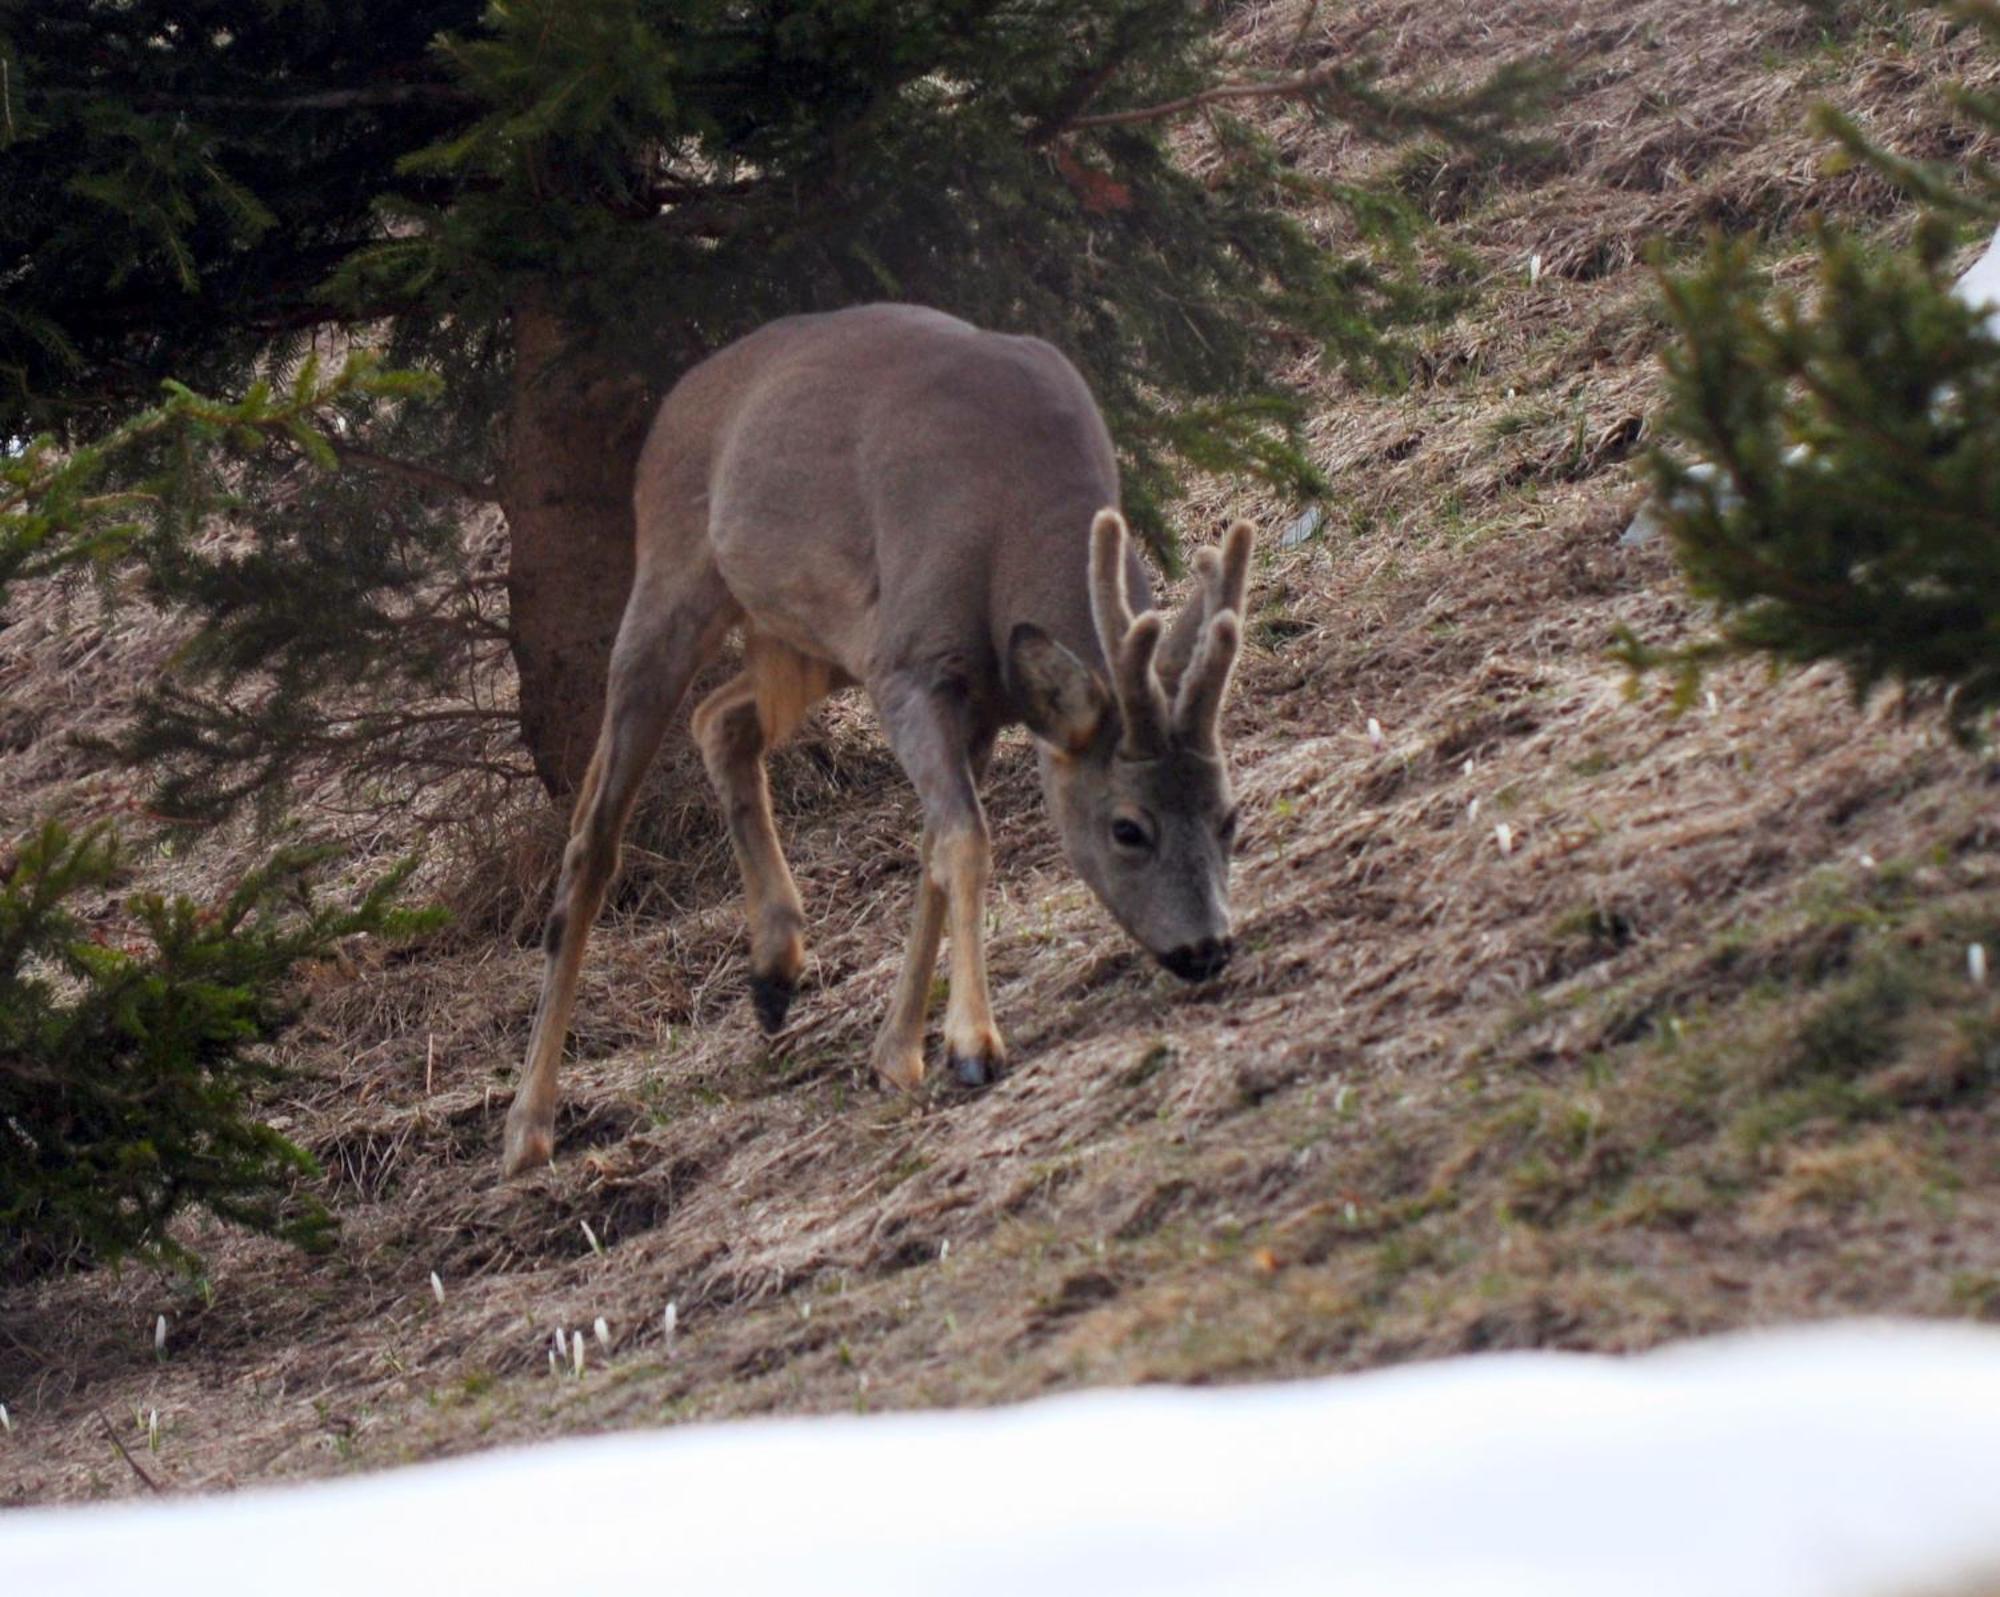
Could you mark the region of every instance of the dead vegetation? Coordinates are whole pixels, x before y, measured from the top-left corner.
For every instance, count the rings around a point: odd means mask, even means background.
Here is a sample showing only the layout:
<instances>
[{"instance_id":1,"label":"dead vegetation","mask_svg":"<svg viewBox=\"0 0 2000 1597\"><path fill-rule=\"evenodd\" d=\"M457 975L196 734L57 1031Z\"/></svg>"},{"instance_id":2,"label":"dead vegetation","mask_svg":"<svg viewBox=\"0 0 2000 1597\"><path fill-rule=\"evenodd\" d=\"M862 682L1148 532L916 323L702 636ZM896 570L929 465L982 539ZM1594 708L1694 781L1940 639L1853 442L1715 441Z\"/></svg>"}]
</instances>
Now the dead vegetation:
<instances>
[{"instance_id":1,"label":"dead vegetation","mask_svg":"<svg viewBox=\"0 0 2000 1597\"><path fill-rule=\"evenodd\" d=\"M1825 169L1805 112L1827 96L1912 153L1969 153L1935 87L1992 68L1936 22L1856 13L1828 32L1804 8L1526 0L1482 8L1274 3L1233 12L1236 48L1275 66L1369 43L1394 71L1475 69L1510 54L1561 50L1572 72L1545 162L1518 173L1412 159L1402 175L1486 274L1478 304L1427 339L1409 392L1360 394L1329 378L1310 434L1339 489L1319 532L1267 560L1231 728L1247 822L1237 888L1240 956L1222 982L1184 990L1127 947L1060 863L1018 741L995 762L993 995L1018 1063L994 1090L902 1101L868 1082L866 1046L892 985L914 874L915 805L857 705L833 706L777 764L780 823L813 924L808 976L789 1031L767 1046L747 1014L739 890L702 788L668 781L585 964L557 1169L511 1189L496 1182L498 1135L540 968L534 931L558 829L510 815L438 856L460 922L434 946L321 973L280 1122L321 1157L346 1241L324 1262L205 1230L206 1280L87 1276L12 1294L0 1309L0 1495L26 1501L138 1489L104 1424L168 1487L212 1486L400 1461L510 1439L727 1414L992 1401L1080 1383L1268 1377L1500 1345L1626 1348L1719 1327L1859 1311L2000 1316L2000 998L1967 970L1970 943L2000 954L2000 773L1948 742L1923 703L1852 707L1832 677L1722 673L1708 702L1676 718L1657 691L1630 700L1604 649L1616 623L1667 638L1695 625L1663 555L1616 545L1656 385L1647 238L1691 246L1709 224L1756 228L1785 274L1811 209L1898 226L1885 192ZM0 633L8 706L5 793L22 811L121 783L49 735L116 710L157 656L49 596ZM1293 107L1257 112L1301 164L1331 169L1356 154ZM552 1372L551 1339L602 1319L580 1377ZM1290 516L1213 488L1189 526L1247 509L1276 531ZM361 852L392 852L405 838L383 824Z\"/></svg>"}]
</instances>

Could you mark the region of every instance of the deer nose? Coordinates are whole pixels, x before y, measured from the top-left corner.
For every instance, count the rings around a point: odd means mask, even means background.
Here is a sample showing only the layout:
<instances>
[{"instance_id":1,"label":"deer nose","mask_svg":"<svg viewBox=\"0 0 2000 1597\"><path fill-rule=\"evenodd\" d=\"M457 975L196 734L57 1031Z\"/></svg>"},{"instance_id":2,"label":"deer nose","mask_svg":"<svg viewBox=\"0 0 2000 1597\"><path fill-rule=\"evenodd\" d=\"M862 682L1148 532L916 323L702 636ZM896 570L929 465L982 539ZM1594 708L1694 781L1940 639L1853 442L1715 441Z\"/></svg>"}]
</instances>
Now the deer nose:
<instances>
[{"instance_id":1,"label":"deer nose","mask_svg":"<svg viewBox=\"0 0 2000 1597\"><path fill-rule=\"evenodd\" d=\"M1190 982L1206 981L1220 974L1228 963L1233 951L1231 938L1210 936L1196 943L1183 945L1159 957L1162 964L1177 977Z\"/></svg>"}]
</instances>

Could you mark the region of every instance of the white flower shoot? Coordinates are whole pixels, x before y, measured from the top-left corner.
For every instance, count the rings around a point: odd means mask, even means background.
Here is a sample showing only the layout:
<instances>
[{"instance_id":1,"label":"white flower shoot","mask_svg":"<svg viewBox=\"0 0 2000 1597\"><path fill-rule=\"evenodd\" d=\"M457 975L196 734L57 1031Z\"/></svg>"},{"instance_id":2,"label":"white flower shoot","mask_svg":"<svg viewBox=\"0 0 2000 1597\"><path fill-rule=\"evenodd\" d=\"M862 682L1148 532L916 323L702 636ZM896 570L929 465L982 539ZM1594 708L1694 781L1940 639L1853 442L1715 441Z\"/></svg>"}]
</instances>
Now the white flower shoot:
<instances>
[{"instance_id":1,"label":"white flower shoot","mask_svg":"<svg viewBox=\"0 0 2000 1597\"><path fill-rule=\"evenodd\" d=\"M1369 741L1372 747L1378 750L1384 746L1385 738L1379 720L1371 716L1367 722L1367 733Z\"/></svg>"},{"instance_id":2,"label":"white flower shoot","mask_svg":"<svg viewBox=\"0 0 2000 1597\"><path fill-rule=\"evenodd\" d=\"M557 1356L566 1362L569 1357L569 1351L567 1337L564 1328L559 1325L556 1329L554 1335L554 1345Z\"/></svg>"},{"instance_id":3,"label":"white flower shoot","mask_svg":"<svg viewBox=\"0 0 2000 1597\"><path fill-rule=\"evenodd\" d=\"M610 1332L605 1318L600 1316L595 1319L593 1329L598 1343L607 1350L610 1348L611 1342Z\"/></svg>"},{"instance_id":4,"label":"white flower shoot","mask_svg":"<svg viewBox=\"0 0 2000 1597\"><path fill-rule=\"evenodd\" d=\"M1514 838L1510 825L1503 821L1496 825L1494 835L1499 851L1503 856L1511 855L1514 845Z\"/></svg>"},{"instance_id":5,"label":"white flower shoot","mask_svg":"<svg viewBox=\"0 0 2000 1597\"><path fill-rule=\"evenodd\" d=\"M0 1402L0 1433L11 1434L13 1430L13 1424L5 1404Z\"/></svg>"},{"instance_id":6,"label":"white flower shoot","mask_svg":"<svg viewBox=\"0 0 2000 1597\"><path fill-rule=\"evenodd\" d=\"M1974 942L1968 946L1966 955L1968 974L1974 985L1985 985L1988 973L1988 955L1983 943Z\"/></svg>"},{"instance_id":7,"label":"white flower shoot","mask_svg":"<svg viewBox=\"0 0 2000 1597\"><path fill-rule=\"evenodd\" d=\"M571 1347L573 1371L576 1378L581 1379L585 1371L586 1352L585 1339L580 1329L571 1338Z\"/></svg>"},{"instance_id":8,"label":"white flower shoot","mask_svg":"<svg viewBox=\"0 0 2000 1597\"><path fill-rule=\"evenodd\" d=\"M594 1254L602 1255L604 1251L599 1239L587 1220L580 1220L580 1225L584 1235L591 1249Z\"/></svg>"},{"instance_id":9,"label":"white flower shoot","mask_svg":"<svg viewBox=\"0 0 2000 1597\"><path fill-rule=\"evenodd\" d=\"M168 1330L168 1319L163 1313L157 1316L154 1331L154 1349L156 1358L165 1358Z\"/></svg>"},{"instance_id":10,"label":"white flower shoot","mask_svg":"<svg viewBox=\"0 0 2000 1597\"><path fill-rule=\"evenodd\" d=\"M150 1410L146 1427L148 1448L150 1452L158 1453L160 1444L160 1429L158 1412L156 1408Z\"/></svg>"},{"instance_id":11,"label":"white flower shoot","mask_svg":"<svg viewBox=\"0 0 2000 1597\"><path fill-rule=\"evenodd\" d=\"M663 1334L667 1342L671 1345L677 1330L678 1318L676 1302L670 1301L665 1308L662 1319Z\"/></svg>"},{"instance_id":12,"label":"white flower shoot","mask_svg":"<svg viewBox=\"0 0 2000 1597\"><path fill-rule=\"evenodd\" d=\"M432 1270L429 1276L430 1286L437 1304L441 1307L445 1302L445 1290L438 1271Z\"/></svg>"},{"instance_id":13,"label":"white flower shoot","mask_svg":"<svg viewBox=\"0 0 2000 1597\"><path fill-rule=\"evenodd\" d=\"M940 1245L939 1256L940 1262L948 1260L950 1251L950 1240L947 1238L941 1241Z\"/></svg>"}]
</instances>

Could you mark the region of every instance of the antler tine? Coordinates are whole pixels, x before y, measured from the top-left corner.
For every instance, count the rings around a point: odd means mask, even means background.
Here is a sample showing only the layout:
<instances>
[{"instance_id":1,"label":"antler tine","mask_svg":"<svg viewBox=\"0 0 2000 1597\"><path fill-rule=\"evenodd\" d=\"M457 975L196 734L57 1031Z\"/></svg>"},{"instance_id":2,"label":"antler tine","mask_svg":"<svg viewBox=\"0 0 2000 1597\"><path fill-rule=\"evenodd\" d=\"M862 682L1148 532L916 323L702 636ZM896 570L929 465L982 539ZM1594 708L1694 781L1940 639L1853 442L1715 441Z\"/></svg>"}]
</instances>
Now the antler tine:
<instances>
[{"instance_id":1,"label":"antler tine","mask_svg":"<svg viewBox=\"0 0 2000 1597\"><path fill-rule=\"evenodd\" d=\"M1162 685L1169 697L1173 697L1199 642L1203 626L1209 618L1223 607L1219 602L1223 558L1214 547L1205 547L1194 556L1194 581L1191 591L1163 637L1157 656L1157 667Z\"/></svg>"},{"instance_id":2,"label":"antler tine","mask_svg":"<svg viewBox=\"0 0 2000 1597\"><path fill-rule=\"evenodd\" d=\"M1090 550L1090 600L1100 645L1107 661L1115 664L1133 621L1125 578L1126 526L1122 516L1113 508L1100 509L1092 523Z\"/></svg>"},{"instance_id":3,"label":"antler tine","mask_svg":"<svg viewBox=\"0 0 2000 1597\"><path fill-rule=\"evenodd\" d=\"M1152 755L1165 747L1170 721L1169 705L1153 666L1161 635L1162 618L1152 610L1133 618L1126 581L1127 528L1118 511L1108 508L1097 513L1091 529L1091 599L1094 621L1111 675L1122 721L1121 749L1129 755Z\"/></svg>"},{"instance_id":4,"label":"antler tine","mask_svg":"<svg viewBox=\"0 0 2000 1597\"><path fill-rule=\"evenodd\" d=\"M1254 543L1254 529L1249 521L1240 519L1231 525L1223 540L1221 560L1222 569L1215 611L1232 610L1240 617L1244 613L1250 564Z\"/></svg>"},{"instance_id":5,"label":"antler tine","mask_svg":"<svg viewBox=\"0 0 2000 1597\"><path fill-rule=\"evenodd\" d=\"M1245 605L1254 534L1251 523L1240 519L1228 529L1214 563L1203 570L1208 612L1185 670L1180 674L1170 724L1173 735L1200 752L1219 753L1219 717L1241 645L1241 617Z\"/></svg>"},{"instance_id":6,"label":"antler tine","mask_svg":"<svg viewBox=\"0 0 2000 1597\"><path fill-rule=\"evenodd\" d=\"M1219 728L1220 714L1240 649L1241 629L1237 611L1227 608L1214 617L1205 628L1196 655L1182 678L1172 717L1173 730L1183 743L1199 752L1214 754L1220 750Z\"/></svg>"},{"instance_id":7,"label":"antler tine","mask_svg":"<svg viewBox=\"0 0 2000 1597\"><path fill-rule=\"evenodd\" d=\"M1169 740L1170 710L1153 665L1164 627L1160 613L1148 609L1132 623L1113 659L1115 692L1122 718L1121 752L1129 756L1146 757L1163 752Z\"/></svg>"}]
</instances>

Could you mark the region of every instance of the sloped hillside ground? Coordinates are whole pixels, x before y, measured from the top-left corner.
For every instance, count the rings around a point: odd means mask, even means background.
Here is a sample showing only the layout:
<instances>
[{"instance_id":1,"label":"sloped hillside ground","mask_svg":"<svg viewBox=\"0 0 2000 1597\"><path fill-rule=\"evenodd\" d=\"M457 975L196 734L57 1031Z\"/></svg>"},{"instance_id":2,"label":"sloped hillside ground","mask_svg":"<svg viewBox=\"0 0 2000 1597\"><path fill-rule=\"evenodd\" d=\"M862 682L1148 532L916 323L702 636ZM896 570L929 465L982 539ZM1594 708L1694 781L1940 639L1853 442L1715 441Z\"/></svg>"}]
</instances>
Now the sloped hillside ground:
<instances>
[{"instance_id":1,"label":"sloped hillside ground","mask_svg":"<svg viewBox=\"0 0 2000 1597\"><path fill-rule=\"evenodd\" d=\"M1219 982L1185 989L1130 949L1061 864L1022 742L1005 744L989 792L999 856L991 949L996 1006L1016 1067L989 1092L886 1096L865 1070L908 920L916 807L857 707L835 706L776 765L782 825L817 935L792 1029L765 1044L746 1005L739 889L703 797L671 796L638 845L587 963L555 1169L514 1187L497 1182L498 1133L534 1000L548 827L469 874L459 928L431 947L320 973L313 1019L286 1046L307 1075L277 1113L323 1160L345 1241L323 1261L195 1225L205 1280L99 1273L12 1293L0 1309L0 1496L30 1501L329 1473L556 1434L750 1414L985 1403L1086 1384L1278 1378L1499 1346L1629 1349L1722 1328L1857 1313L2000 1316L2000 994L1968 973L1969 943L2000 953L2000 766L1945 739L1931 703L1894 696L1857 709L1835 676L1730 669L1681 717L1656 683L1631 699L1604 649L1618 623L1665 641L1700 627L1661 550L1621 547L1665 335L1638 251L1649 236L1691 252L1707 226L1756 230L1780 279L1804 280L1803 220L1818 208L1892 235L1902 214L1871 178L1827 173L1805 113L1830 97L1908 154L1979 154L1935 91L1995 67L1939 23L1653 0L1307 6L1284 1L1230 13L1236 47L1259 67L1310 63L1363 38L1400 74L1472 73L1507 55L1563 51L1572 66L1547 162L1492 179L1455 160L1406 160L1403 181L1488 275L1476 305L1425 339L1409 391L1366 395L1328 377L1310 435L1338 488L1321 531L1260 565L1256 621L1229 721L1248 824L1237 875L1240 956ZM130 684L77 613L60 690L103 713ZM1256 113L1305 167L1332 170L1355 153L1294 107ZM1217 489L1189 515L1203 535L1240 510L1279 532L1291 512ZM551 1337L603 1320L580 1375L552 1371ZM393 852L394 816L362 841Z\"/></svg>"}]
</instances>

